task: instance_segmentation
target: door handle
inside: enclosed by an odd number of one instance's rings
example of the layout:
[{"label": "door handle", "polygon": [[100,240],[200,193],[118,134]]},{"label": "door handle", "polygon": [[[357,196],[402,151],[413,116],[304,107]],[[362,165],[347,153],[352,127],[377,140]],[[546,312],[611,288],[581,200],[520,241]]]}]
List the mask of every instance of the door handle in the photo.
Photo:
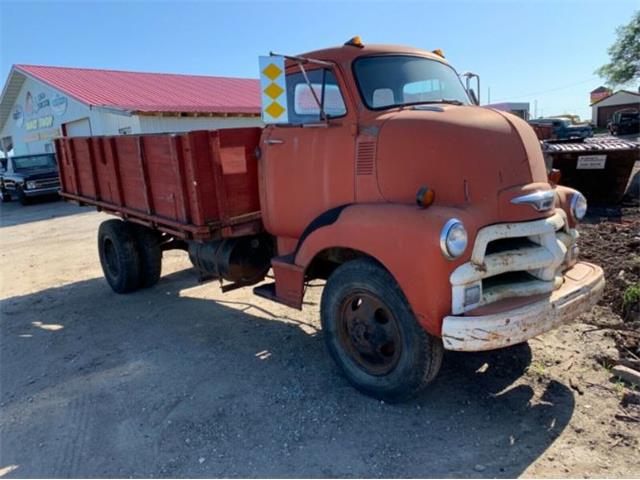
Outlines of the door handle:
[{"label": "door handle", "polygon": [[270,145],[283,144],[284,142],[284,140],[280,139],[266,139],[264,142],[265,144]]}]

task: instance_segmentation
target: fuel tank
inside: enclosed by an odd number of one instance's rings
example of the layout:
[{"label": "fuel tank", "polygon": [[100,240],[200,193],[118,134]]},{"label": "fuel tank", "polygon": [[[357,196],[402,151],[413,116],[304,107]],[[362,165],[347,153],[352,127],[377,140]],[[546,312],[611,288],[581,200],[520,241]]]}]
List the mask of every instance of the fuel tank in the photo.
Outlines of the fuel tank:
[{"label": "fuel tank", "polygon": [[385,201],[412,204],[420,187],[426,185],[435,191],[435,202],[440,205],[464,207],[470,205],[482,208],[488,222],[528,220],[546,215],[526,205],[513,205],[510,199],[534,191],[549,190],[545,165],[539,142],[530,126],[521,119],[511,114],[476,106],[436,105],[431,104],[385,114],[378,118],[380,125],[377,141],[376,167],[378,190]]}]

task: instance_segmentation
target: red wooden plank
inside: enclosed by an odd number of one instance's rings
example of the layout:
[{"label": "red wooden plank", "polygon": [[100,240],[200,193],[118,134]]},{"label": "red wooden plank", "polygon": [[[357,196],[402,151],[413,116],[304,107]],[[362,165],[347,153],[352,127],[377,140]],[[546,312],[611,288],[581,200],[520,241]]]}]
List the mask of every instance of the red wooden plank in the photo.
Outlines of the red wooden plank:
[{"label": "red wooden plank", "polygon": [[153,199],[152,195],[150,182],[146,166],[146,158],[143,137],[139,136],[135,139],[137,140],[138,154],[138,159],[140,170],[143,186],[143,191],[146,207],[147,213],[150,214],[154,213]]},{"label": "red wooden plank", "polygon": [[116,185],[116,187],[118,202],[121,206],[125,206],[124,199],[124,193],[122,189],[122,182],[120,174],[119,157],[117,149],[116,138],[111,136],[108,140],[111,152],[111,162],[113,169],[113,173]]},{"label": "red wooden plank", "polygon": [[215,195],[218,206],[219,217],[223,225],[227,225],[229,218],[229,209],[227,195],[222,166],[222,161],[220,153],[220,138],[217,131],[209,132],[209,151],[211,155],[212,163],[212,171],[214,183]]},{"label": "red wooden plank", "polygon": [[89,164],[94,194],[95,198],[99,200],[101,198],[100,193],[100,189],[97,176],[95,158],[94,147],[96,139],[89,137],[84,140],[87,142],[89,157]]},{"label": "red wooden plank", "polygon": [[191,194],[191,200],[192,210],[194,217],[194,223],[199,224],[204,224],[205,220],[203,208],[200,197],[195,178],[196,171],[195,170],[195,160],[193,154],[196,149],[194,142],[197,137],[193,134],[187,134],[188,141],[186,147],[185,166],[188,162],[192,174],[190,183],[189,181],[189,186]]},{"label": "red wooden plank", "polygon": [[184,221],[189,222],[190,220],[190,207],[188,201],[188,194],[185,182],[184,161],[181,145],[181,140],[178,136],[173,135],[170,140],[171,158],[175,171],[178,187],[177,191],[178,195],[177,199],[181,217]]},{"label": "red wooden plank", "polygon": [[75,150],[73,140],[69,139],[67,143],[68,157],[71,161],[70,164],[73,175],[74,193],[80,195],[83,193],[80,189],[80,184],[78,170],[77,158],[75,154]]}]

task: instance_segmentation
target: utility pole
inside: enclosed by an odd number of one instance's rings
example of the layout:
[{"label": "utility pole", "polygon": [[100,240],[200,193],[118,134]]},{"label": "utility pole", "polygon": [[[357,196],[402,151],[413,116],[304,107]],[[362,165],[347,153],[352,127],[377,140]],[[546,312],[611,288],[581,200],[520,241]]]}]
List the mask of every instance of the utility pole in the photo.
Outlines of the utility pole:
[{"label": "utility pole", "polygon": [[534,102],[534,118],[538,118],[537,111],[537,99],[535,99]]},{"label": "utility pole", "polygon": [[487,94],[488,99],[487,103],[490,104],[491,104],[491,93],[490,86],[488,86],[488,96]]}]

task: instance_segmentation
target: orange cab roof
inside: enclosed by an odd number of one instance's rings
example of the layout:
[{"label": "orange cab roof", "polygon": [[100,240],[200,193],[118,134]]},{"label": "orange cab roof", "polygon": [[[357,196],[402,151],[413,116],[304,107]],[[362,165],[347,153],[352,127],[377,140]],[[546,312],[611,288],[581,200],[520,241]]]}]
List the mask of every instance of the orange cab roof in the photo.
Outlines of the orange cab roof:
[{"label": "orange cab roof", "polygon": [[349,45],[333,47],[309,52],[299,55],[302,57],[328,61],[332,61],[337,63],[348,64],[356,58],[363,56],[379,54],[383,55],[388,54],[404,54],[422,56],[448,64],[445,59],[429,51],[405,46],[393,45],[371,44],[373,45],[364,44],[363,48]]}]

